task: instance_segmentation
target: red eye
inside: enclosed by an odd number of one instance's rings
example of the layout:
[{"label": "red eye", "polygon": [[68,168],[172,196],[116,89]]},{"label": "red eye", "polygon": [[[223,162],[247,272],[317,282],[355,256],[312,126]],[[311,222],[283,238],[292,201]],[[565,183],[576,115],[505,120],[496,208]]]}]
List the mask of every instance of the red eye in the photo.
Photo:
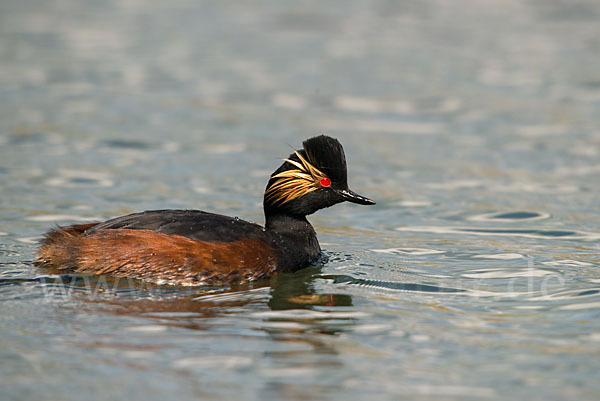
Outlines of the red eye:
[{"label": "red eye", "polygon": [[321,186],[326,187],[330,187],[331,185],[331,180],[328,178],[322,178],[320,181]]}]

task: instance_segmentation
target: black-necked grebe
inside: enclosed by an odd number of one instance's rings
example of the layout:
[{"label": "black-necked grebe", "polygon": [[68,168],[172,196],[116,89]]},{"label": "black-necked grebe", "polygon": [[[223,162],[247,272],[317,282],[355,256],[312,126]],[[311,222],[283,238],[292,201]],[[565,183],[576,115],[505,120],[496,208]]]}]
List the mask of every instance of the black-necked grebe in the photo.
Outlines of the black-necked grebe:
[{"label": "black-necked grebe", "polygon": [[264,194],[265,227],[236,218],[194,210],[162,210],[142,212],[119,217],[103,222],[66,226],[49,231],[41,243],[36,265],[66,272],[108,274],[118,277],[129,277],[157,283],[181,284],[186,285],[238,283],[271,276],[274,272],[298,270],[319,260],[321,251],[315,231],[305,216],[344,201],[367,205],[376,203],[348,189],[346,162],[343,147],[336,139],[322,135],[304,141],[303,148],[291,154],[271,176]]}]

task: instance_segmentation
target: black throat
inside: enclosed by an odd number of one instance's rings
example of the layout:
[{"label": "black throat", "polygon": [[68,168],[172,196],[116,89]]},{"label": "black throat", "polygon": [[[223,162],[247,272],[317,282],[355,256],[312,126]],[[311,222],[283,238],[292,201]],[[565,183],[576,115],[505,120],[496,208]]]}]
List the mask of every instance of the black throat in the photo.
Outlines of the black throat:
[{"label": "black throat", "polygon": [[293,216],[286,214],[275,214],[270,213],[266,214],[265,230],[270,237],[274,247],[278,250],[280,258],[284,263],[284,270],[293,271],[318,262],[321,255],[321,249],[317,239],[316,232],[305,216]]}]

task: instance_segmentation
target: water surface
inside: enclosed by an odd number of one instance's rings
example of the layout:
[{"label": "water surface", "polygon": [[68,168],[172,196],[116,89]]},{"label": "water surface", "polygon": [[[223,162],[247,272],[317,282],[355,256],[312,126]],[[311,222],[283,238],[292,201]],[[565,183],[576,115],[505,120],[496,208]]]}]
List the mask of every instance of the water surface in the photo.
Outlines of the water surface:
[{"label": "water surface", "polygon": [[[209,1],[64,1],[0,2],[0,398],[9,400],[200,399],[297,400],[491,399],[592,400],[600,398],[600,218],[597,211],[600,188],[600,6],[592,1],[484,1],[352,2],[258,2],[231,4]],[[326,265],[235,288],[175,288],[93,276],[54,276],[33,266],[36,240],[52,225],[103,219],[136,211],[161,208],[196,208],[262,222],[262,194],[268,176],[301,140],[323,132],[339,138],[346,148],[351,187],[379,202],[374,206],[339,205],[310,217],[330,260]]]}]

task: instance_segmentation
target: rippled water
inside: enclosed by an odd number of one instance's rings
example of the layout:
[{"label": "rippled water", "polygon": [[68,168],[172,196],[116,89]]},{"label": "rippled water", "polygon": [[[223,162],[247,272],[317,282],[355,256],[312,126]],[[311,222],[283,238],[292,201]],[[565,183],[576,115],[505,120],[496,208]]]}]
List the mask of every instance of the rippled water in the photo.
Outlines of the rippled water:
[{"label": "rippled water", "polygon": [[[351,399],[579,399],[600,399],[600,218],[598,211],[600,184],[600,7],[596,1],[523,1],[291,2],[88,1],[0,2],[0,400],[173,399]],[[94,276],[53,276],[32,266],[36,242],[49,226],[99,219],[154,208],[197,208],[262,222],[261,199],[267,176],[302,139],[323,132],[340,138],[347,151],[351,187],[378,201],[375,207],[340,205],[311,217],[330,259],[326,265],[235,288],[174,288]]]}]

